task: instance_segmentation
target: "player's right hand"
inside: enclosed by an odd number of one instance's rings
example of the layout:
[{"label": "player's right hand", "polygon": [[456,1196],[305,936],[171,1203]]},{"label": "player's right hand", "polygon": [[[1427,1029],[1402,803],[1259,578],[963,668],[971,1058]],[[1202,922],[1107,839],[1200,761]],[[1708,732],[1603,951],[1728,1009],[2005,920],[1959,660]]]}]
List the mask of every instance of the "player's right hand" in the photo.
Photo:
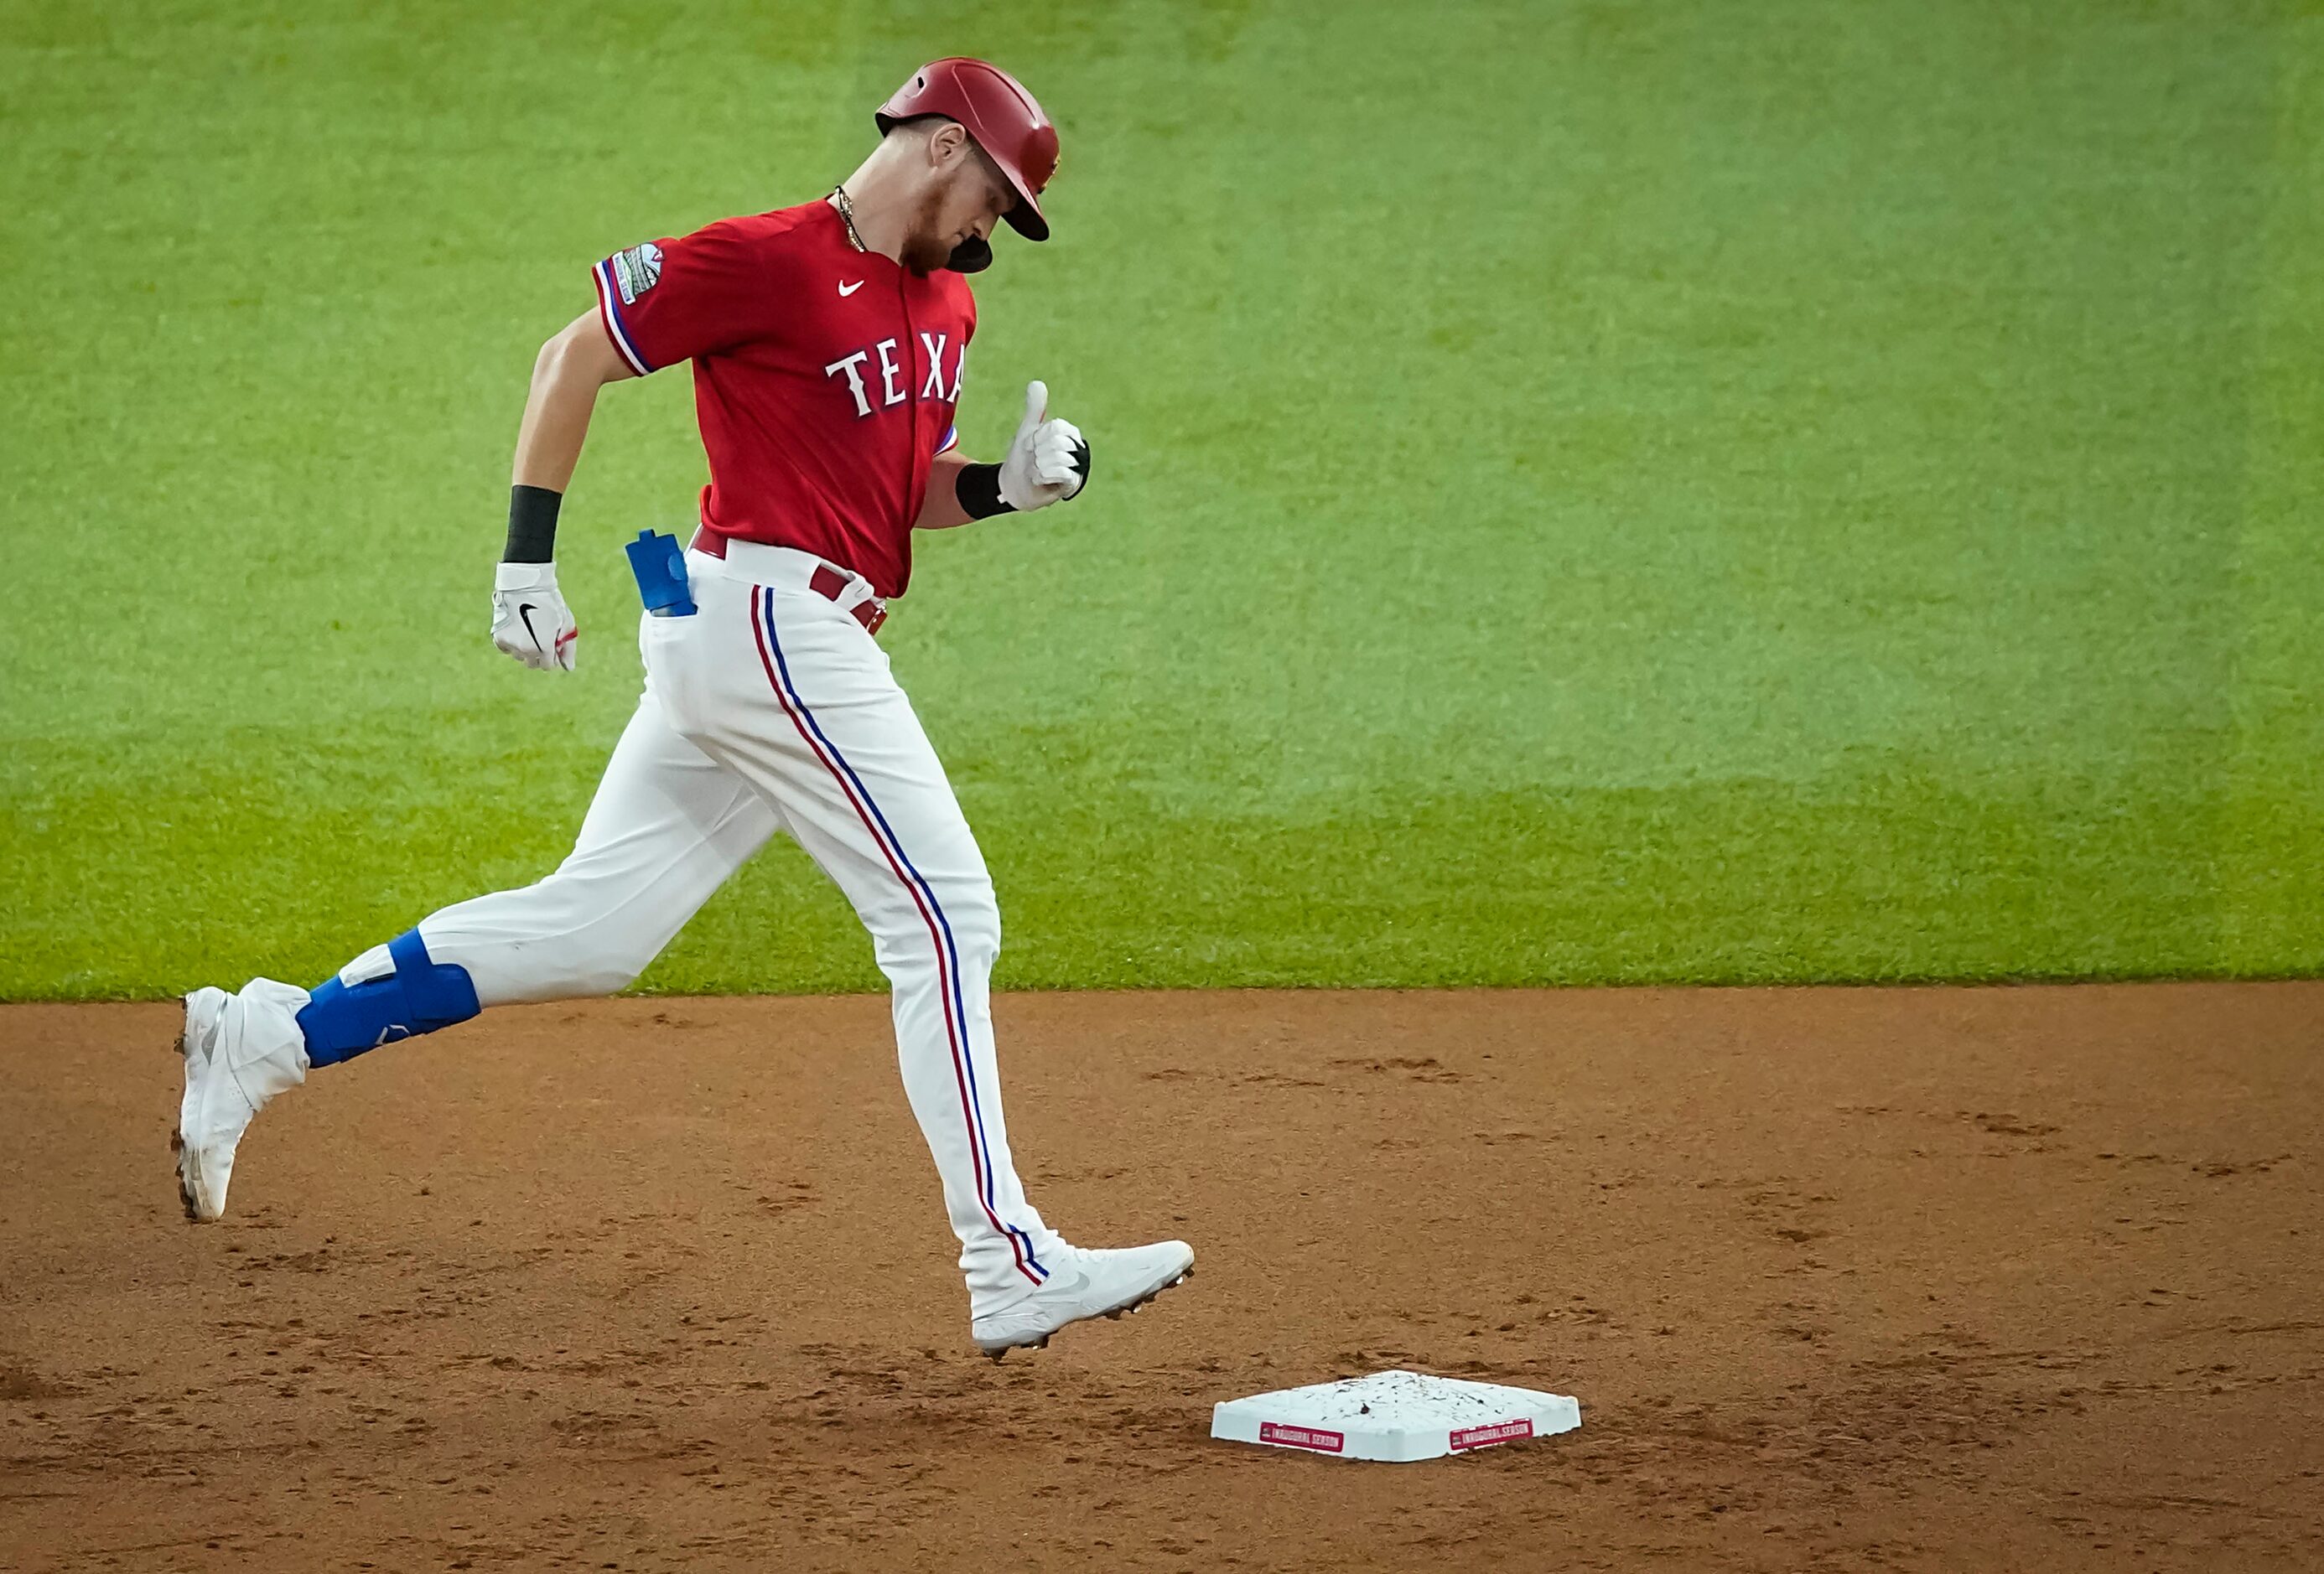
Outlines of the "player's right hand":
[{"label": "player's right hand", "polygon": [[493,599],[492,638],[495,647],[530,667],[551,671],[575,669],[578,627],[558,589],[553,563],[503,563],[497,566]]}]

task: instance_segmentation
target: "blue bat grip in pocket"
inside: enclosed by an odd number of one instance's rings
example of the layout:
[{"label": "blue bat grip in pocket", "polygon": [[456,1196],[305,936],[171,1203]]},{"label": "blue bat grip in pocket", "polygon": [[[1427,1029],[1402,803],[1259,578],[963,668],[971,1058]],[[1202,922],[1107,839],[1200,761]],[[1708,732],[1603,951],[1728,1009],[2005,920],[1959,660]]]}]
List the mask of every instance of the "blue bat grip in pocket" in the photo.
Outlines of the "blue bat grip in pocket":
[{"label": "blue bat grip in pocket", "polygon": [[647,612],[655,616],[692,616],[697,610],[690,596],[683,551],[674,536],[650,531],[641,531],[636,540],[627,544],[625,548]]}]

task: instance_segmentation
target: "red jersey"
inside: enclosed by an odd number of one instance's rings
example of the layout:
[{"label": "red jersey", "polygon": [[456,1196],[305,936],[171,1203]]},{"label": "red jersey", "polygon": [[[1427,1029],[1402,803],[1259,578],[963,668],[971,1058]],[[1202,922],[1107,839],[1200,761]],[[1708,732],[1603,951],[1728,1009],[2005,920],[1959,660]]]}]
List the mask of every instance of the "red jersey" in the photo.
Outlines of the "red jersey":
[{"label": "red jersey", "polygon": [[921,507],[934,456],[954,445],[954,419],[976,311],[966,279],[947,270],[919,278],[882,254],[854,250],[839,213],[823,200],[713,224],[688,235],[633,246],[596,264],[595,279],[603,325],[624,361],[641,375],[685,359],[693,361],[697,418],[712,479],[701,495],[700,521],[715,540],[733,538],[801,549],[860,573],[882,597],[901,594],[908,584],[912,523]]}]

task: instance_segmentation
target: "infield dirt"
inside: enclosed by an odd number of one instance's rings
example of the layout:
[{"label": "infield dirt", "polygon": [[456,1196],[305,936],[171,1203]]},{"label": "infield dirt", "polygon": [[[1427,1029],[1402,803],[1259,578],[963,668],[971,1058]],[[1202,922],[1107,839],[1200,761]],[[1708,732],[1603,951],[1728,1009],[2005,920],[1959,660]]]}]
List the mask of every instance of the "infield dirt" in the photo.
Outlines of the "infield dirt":
[{"label": "infield dirt", "polygon": [[[167,1149],[178,1082],[170,1007],[13,1006],[0,1011],[0,1564],[17,1569],[2311,1569],[2324,1565],[2324,1246],[2322,984],[1941,990],[1019,996],[998,1000],[1013,1139],[1049,1220],[1088,1245],[1183,1234],[1201,1253],[1196,1278],[1136,1318],[1086,1325],[997,1366],[973,1354],[931,1171],[897,1084],[881,999],[646,999],[512,1010],[318,1076],[264,1115],[242,1149],[228,1220],[196,1228],[180,1219]],[[1576,1394],[1581,1432],[1423,1466],[1362,1466],[1210,1441],[1213,1401],[1396,1365]]]}]

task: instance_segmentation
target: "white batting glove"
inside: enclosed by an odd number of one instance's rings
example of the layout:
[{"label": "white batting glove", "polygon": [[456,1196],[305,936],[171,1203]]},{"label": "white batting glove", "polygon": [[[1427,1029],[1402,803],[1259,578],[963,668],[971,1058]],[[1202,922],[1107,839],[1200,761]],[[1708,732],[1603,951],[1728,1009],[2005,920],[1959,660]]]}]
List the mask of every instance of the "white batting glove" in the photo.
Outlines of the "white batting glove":
[{"label": "white batting glove", "polygon": [[530,667],[547,671],[575,670],[578,627],[558,589],[553,563],[503,563],[497,566],[493,598],[492,640],[497,648]]},{"label": "white batting glove", "polygon": [[1047,389],[1042,382],[1028,382],[1023,418],[1000,469],[999,490],[1002,500],[1019,511],[1028,511],[1074,496],[1085,483],[1089,468],[1089,446],[1077,427],[1068,421],[1047,418]]}]

